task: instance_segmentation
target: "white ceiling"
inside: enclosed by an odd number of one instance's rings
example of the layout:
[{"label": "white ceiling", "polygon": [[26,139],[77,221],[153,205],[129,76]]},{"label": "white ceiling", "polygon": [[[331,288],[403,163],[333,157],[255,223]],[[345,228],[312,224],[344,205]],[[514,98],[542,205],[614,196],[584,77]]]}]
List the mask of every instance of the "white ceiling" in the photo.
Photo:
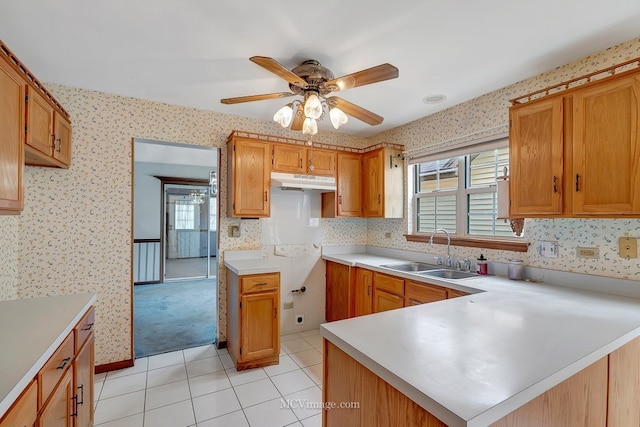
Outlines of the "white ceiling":
[{"label": "white ceiling", "polygon": [[[340,132],[368,136],[414,120],[639,36],[640,0],[392,0],[328,0],[316,3],[281,0],[246,0],[224,1],[198,0],[5,0],[0,2],[0,37],[40,80],[270,121],[275,111],[287,102],[281,99],[232,105],[221,105],[220,98],[286,91],[287,83],[247,59],[255,55],[272,57],[290,69],[311,57],[332,70],[336,77],[388,62],[400,69],[398,79],[346,90],[338,95],[386,118],[382,124],[372,127],[352,118]],[[438,106],[422,103],[424,96],[442,93],[448,98]],[[332,129],[325,119],[320,130]]]}]

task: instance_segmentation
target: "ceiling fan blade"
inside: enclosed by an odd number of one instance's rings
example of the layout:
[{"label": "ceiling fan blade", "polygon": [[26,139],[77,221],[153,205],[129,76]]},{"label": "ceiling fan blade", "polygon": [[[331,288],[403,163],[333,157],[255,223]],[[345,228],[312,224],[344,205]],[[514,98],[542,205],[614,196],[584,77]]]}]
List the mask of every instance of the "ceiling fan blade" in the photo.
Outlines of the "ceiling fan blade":
[{"label": "ceiling fan blade", "polygon": [[293,120],[291,127],[291,129],[295,131],[299,131],[302,130],[305,117],[304,114],[304,109],[302,105],[303,104],[298,104],[298,107],[294,115]]},{"label": "ceiling fan blade", "polygon": [[291,84],[301,88],[306,88],[308,85],[306,81],[270,57],[254,56],[249,59],[258,65],[275,74],[287,81]]},{"label": "ceiling fan blade", "polygon": [[341,110],[345,113],[370,125],[377,125],[382,123],[384,119],[380,116],[374,113],[363,108],[338,97],[330,97],[326,99],[333,105]]},{"label": "ceiling fan blade", "polygon": [[399,76],[399,70],[394,66],[386,63],[350,74],[325,82],[323,86],[326,87],[331,87],[332,91],[344,90],[350,88],[361,86],[396,78]]},{"label": "ceiling fan blade", "polygon": [[220,102],[224,104],[234,104],[248,102],[263,100],[281,98],[289,97],[296,95],[289,92],[279,92],[275,93],[257,95],[245,96],[241,97],[227,98],[221,99]]}]

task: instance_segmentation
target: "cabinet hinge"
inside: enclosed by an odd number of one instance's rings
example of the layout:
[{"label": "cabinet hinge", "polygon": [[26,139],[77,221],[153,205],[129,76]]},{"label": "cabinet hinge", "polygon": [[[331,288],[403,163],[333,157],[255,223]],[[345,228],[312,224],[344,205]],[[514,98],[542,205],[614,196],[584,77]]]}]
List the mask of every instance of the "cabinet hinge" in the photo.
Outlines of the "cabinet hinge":
[{"label": "cabinet hinge", "polygon": [[242,347],[240,347],[239,353],[241,356],[242,352]]},{"label": "cabinet hinge", "polygon": [[509,127],[510,129],[512,125],[512,121],[510,118],[509,123]]},{"label": "cabinet hinge", "polygon": [[28,103],[28,94],[25,94],[25,103]]},{"label": "cabinet hinge", "polygon": [[239,307],[240,308],[242,308],[242,302],[240,302]]},{"label": "cabinet hinge", "polygon": [[236,146],[234,142],[233,146],[233,150],[235,153],[236,149]]}]

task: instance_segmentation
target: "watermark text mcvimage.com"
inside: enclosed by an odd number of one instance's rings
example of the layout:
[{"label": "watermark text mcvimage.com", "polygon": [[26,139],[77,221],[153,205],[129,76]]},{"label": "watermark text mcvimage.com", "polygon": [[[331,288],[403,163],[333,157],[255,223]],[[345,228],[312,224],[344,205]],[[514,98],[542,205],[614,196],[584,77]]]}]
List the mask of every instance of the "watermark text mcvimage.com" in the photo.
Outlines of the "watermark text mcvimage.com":
[{"label": "watermark text mcvimage.com", "polygon": [[360,409],[360,402],[335,402],[329,401],[325,402],[319,401],[315,401],[308,399],[281,399],[280,409],[324,409]]}]

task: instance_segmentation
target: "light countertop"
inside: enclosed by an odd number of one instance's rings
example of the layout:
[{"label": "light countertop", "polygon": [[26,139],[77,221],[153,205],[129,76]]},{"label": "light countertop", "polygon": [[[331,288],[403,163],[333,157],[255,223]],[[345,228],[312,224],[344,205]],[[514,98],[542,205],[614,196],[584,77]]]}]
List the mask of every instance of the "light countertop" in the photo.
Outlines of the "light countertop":
[{"label": "light countertop", "polygon": [[259,274],[281,272],[282,266],[273,260],[271,259],[263,259],[260,250],[230,250],[225,251],[224,260],[224,265],[235,274],[240,275]]},{"label": "light countertop", "polygon": [[84,314],[95,301],[97,296],[91,294],[74,295],[0,301],[0,367],[0,419],[63,341],[81,319]]},{"label": "light countertop", "polygon": [[370,269],[418,281],[425,281],[473,293],[467,296],[323,324],[321,334],[359,362],[435,416],[451,426],[486,426],[499,419],[640,335],[640,300],[620,297],[544,284],[515,281],[493,276],[480,276],[468,279],[448,280],[392,271],[379,266],[404,260],[368,254],[333,254],[322,256],[326,260]]}]

